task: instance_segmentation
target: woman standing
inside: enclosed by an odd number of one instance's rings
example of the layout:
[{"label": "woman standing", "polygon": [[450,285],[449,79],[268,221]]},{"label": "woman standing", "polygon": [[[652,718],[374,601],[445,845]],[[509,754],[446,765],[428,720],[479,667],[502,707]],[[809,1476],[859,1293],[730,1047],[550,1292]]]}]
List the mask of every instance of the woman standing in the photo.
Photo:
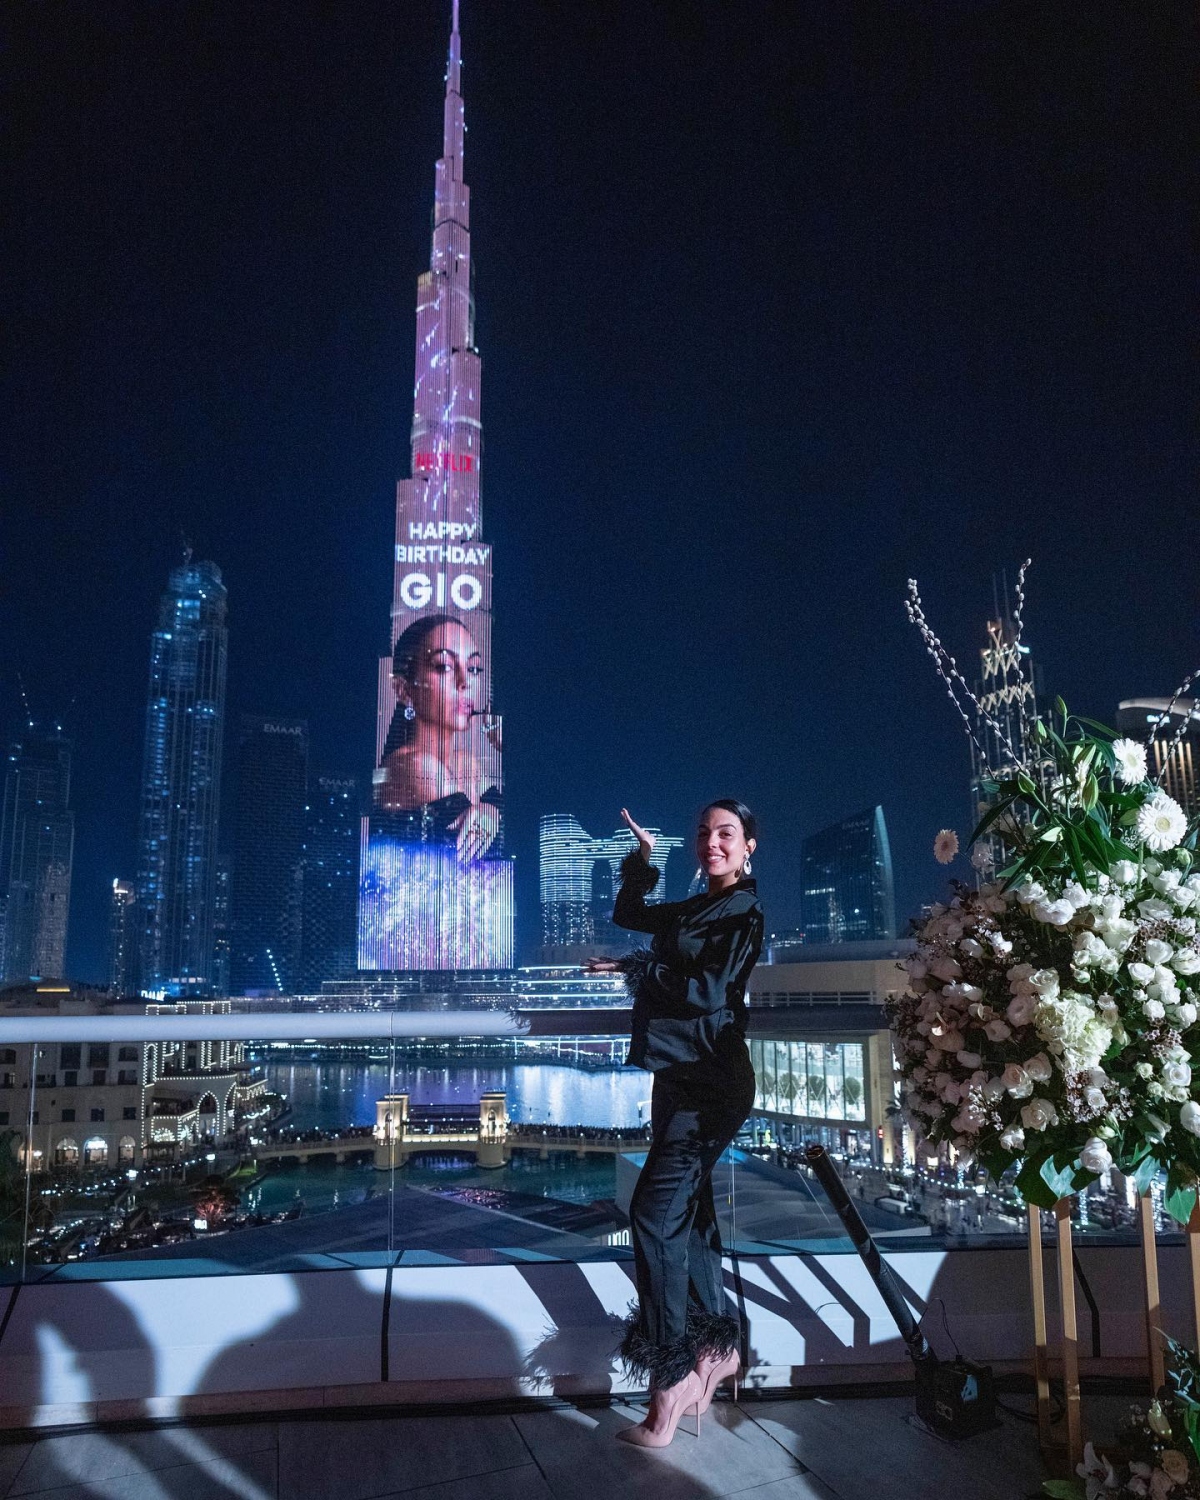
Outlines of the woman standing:
[{"label": "woman standing", "polygon": [[664,1446],[672,1440],[680,1416],[691,1407],[706,1410],[717,1383],[739,1369],[739,1325],[726,1309],[720,1237],[711,1184],[711,1172],[752,1109],[756,1083],[746,1044],[745,988],[762,946],[763,916],[749,868],[757,833],[754,815],[739,801],[724,798],[706,806],[697,824],[696,853],[708,889],[679,903],[646,903],[660,874],[649,862],[654,840],[622,809],[621,816],[639,843],[622,863],[622,882],[613,917],[619,926],[653,935],[651,946],[620,960],[593,960],[592,972],[623,971],[634,1001],[629,1063],[652,1071],[652,1142],[629,1207],[639,1304],[628,1320],[620,1352],[630,1374],[649,1383],[652,1404],[645,1422],[618,1435],[642,1446]]}]

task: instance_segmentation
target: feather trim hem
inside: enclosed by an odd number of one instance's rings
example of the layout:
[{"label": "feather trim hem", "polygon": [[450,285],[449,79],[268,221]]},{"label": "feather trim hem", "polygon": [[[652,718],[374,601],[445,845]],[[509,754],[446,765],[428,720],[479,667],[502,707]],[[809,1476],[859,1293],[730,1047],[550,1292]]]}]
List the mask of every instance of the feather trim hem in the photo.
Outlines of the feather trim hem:
[{"label": "feather trim hem", "polygon": [[679,1383],[691,1372],[696,1363],[697,1347],[690,1333],[666,1343],[654,1343],[641,1330],[639,1313],[635,1308],[624,1321],[622,1337],[618,1352],[629,1376],[652,1390],[666,1388]]}]

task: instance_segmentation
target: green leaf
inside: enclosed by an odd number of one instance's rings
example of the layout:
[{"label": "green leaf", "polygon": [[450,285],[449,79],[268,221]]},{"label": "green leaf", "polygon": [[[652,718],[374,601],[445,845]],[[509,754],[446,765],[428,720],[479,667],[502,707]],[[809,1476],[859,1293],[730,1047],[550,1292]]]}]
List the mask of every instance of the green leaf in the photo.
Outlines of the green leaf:
[{"label": "green leaf", "polygon": [[1069,717],[1069,712],[1065,703],[1062,697],[1058,696],[1055,700],[1054,705],[1054,711],[1057,713],[1065,720]]},{"label": "green leaf", "polygon": [[1156,1178],[1159,1168],[1159,1164],[1157,1160],[1152,1154],[1148,1154],[1140,1163],[1133,1174],[1133,1178],[1137,1192],[1142,1195],[1149,1190],[1151,1184]]},{"label": "green leaf", "polygon": [[1111,740],[1116,738],[1116,731],[1101,723],[1092,719],[1082,716],[1075,716],[1076,722],[1096,730]]},{"label": "green leaf", "polygon": [[1055,1202],[1073,1192],[1073,1181],[1076,1169],[1076,1160],[1073,1152],[1063,1151],[1045,1159],[1040,1166],[1040,1176],[1053,1194]]},{"label": "green leaf", "polygon": [[1164,1205],[1169,1215],[1179,1224],[1186,1225],[1197,1200],[1197,1192],[1192,1172],[1186,1172],[1178,1163],[1173,1163],[1168,1173]]},{"label": "green leaf", "polygon": [[1057,1500],[1084,1500],[1086,1493],[1084,1481],[1076,1479],[1051,1479],[1043,1481],[1043,1493]]},{"label": "green leaf", "polygon": [[1028,1158],[1015,1180],[1015,1186],[1027,1204],[1052,1210],[1061,1194],[1053,1193],[1041,1174],[1042,1162],[1035,1158]]}]

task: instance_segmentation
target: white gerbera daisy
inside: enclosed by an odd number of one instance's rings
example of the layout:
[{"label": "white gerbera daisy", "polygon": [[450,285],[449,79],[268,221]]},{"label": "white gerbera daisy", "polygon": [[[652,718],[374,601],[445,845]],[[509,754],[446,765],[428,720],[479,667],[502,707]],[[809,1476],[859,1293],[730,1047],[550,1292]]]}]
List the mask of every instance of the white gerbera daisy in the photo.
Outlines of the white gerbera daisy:
[{"label": "white gerbera daisy", "polygon": [[1164,792],[1158,791],[1151,796],[1138,812],[1135,827],[1137,837],[1152,851],[1163,852],[1176,847],[1181,841],[1187,830],[1187,819],[1178,803]]},{"label": "white gerbera daisy", "polygon": [[942,829],[937,834],[934,843],[934,856],[937,861],[944,865],[953,861],[959,850],[959,843],[956,831],[949,829]]},{"label": "white gerbera daisy", "polygon": [[1145,746],[1141,742],[1128,738],[1118,738],[1113,743],[1112,748],[1115,759],[1115,775],[1122,784],[1127,786],[1139,784],[1147,778],[1147,758]]}]

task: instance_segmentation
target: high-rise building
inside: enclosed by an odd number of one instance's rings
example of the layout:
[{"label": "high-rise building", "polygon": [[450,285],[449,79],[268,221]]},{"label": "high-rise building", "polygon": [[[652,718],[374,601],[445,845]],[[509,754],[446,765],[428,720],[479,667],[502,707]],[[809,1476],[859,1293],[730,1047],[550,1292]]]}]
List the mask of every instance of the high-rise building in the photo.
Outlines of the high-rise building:
[{"label": "high-rise building", "polygon": [[228,997],[231,991],[232,901],[232,862],[229,854],[218,854],[214,886],[213,915],[213,951],[210,990],[214,996]]},{"label": "high-rise building", "polygon": [[132,881],[113,878],[109,930],[109,990],[116,995],[130,995],[136,993],[136,933],[135,887]]},{"label": "high-rise building", "polygon": [[314,992],[327,980],[350,977],[357,969],[357,914],[361,837],[362,798],[357,778],[318,775],[310,782],[304,848],[301,988]]},{"label": "high-rise building", "polygon": [[1182,697],[1173,703],[1165,698],[1136,698],[1122,701],[1118,707],[1116,728],[1120,735],[1144,741],[1152,734],[1156,736],[1149,746],[1148,765],[1149,775],[1181,805],[1190,819],[1200,811],[1200,702]]},{"label": "high-rise building", "polygon": [[0,829],[0,905],[3,909],[3,978],[7,980],[64,975],[73,851],[74,816],[69,807],[72,745],[58,724],[41,725],[30,720],[13,741],[8,751]]},{"label": "high-rise building", "polygon": [[210,993],[212,979],[214,902],[228,639],[227,596],[219,568],[212,562],[193,563],[189,555],[169,576],[152,637],[139,832],[138,904],[141,990],[147,994],[179,996]]},{"label": "high-rise building", "polygon": [[411,434],[411,477],[398,481],[390,649],[380,662],[373,808],[368,818],[360,886],[358,964],[364,970],[508,968],[513,963],[513,865],[504,853],[500,722],[493,711],[491,672],[491,546],[483,540],[481,507],[481,362],[475,343],[468,189],[463,179],[464,124],[458,6],[455,0],[445,85],[442,156],[437,162],[430,268],[418,277],[414,406]]},{"label": "high-rise building", "polygon": [[[611,926],[614,892],[620,882],[620,863],[635,845],[633,835],[624,826],[606,838],[598,838],[588,833],[573,815],[548,813],[539,820],[539,874],[543,946],[550,948],[607,944],[625,939]],[[654,862],[663,873],[647,901],[664,901],[672,852],[683,848],[684,840],[655,828],[646,829],[655,837]]]},{"label": "high-rise building", "polygon": [[889,841],[882,806],[877,806],[843,820],[803,840],[801,850],[802,872],[802,925],[805,944],[891,939],[895,930],[895,908],[892,865]]},{"label": "high-rise building", "polygon": [[308,723],[278,717],[243,715],[240,722],[233,857],[231,958],[231,989],[234,994],[295,991],[299,981],[302,867],[308,784]]}]

